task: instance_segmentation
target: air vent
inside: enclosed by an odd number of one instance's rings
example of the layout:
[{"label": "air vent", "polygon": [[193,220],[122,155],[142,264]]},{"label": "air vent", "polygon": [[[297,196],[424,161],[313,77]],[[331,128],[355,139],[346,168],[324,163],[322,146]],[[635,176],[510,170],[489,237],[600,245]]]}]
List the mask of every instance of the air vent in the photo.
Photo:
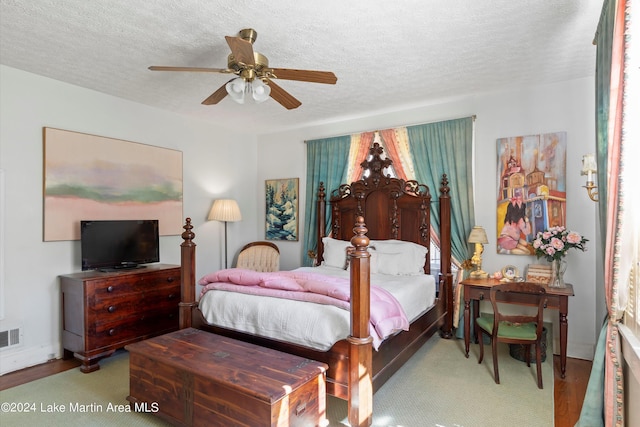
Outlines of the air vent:
[{"label": "air vent", "polygon": [[22,332],[21,328],[14,328],[16,329],[11,329],[3,331],[0,331],[0,350],[3,350],[12,347],[20,345],[22,340]]}]

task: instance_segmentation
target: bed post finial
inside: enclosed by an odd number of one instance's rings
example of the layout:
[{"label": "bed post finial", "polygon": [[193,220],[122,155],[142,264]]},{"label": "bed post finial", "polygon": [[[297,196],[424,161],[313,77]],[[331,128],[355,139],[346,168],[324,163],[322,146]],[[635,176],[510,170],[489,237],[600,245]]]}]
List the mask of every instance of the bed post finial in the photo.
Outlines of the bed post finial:
[{"label": "bed post finial", "polygon": [[364,218],[361,216],[356,217],[356,223],[353,229],[355,236],[351,240],[351,244],[358,250],[366,250],[366,248],[369,244],[370,241],[366,234],[368,231],[364,222]]},{"label": "bed post finial", "polygon": [[441,182],[440,191],[442,197],[449,197],[450,190],[448,178],[446,173],[445,172],[442,176]]},{"label": "bed post finial", "polygon": [[179,304],[179,329],[188,328],[192,326],[192,309],[197,306],[195,295],[195,250],[196,244],[192,241],[196,234],[192,232],[193,227],[191,223],[191,218],[186,218],[186,223],[183,227],[185,231],[181,235],[184,241],[181,245],[181,300]]},{"label": "bed post finial", "polygon": [[353,231],[355,235],[351,240],[351,244],[355,246],[355,250],[350,251],[351,264],[350,268],[351,276],[351,333],[347,340],[349,345],[348,400],[348,418],[351,426],[370,426],[372,421],[373,399],[372,370],[372,338],[369,331],[370,305],[370,255],[367,249],[370,241],[366,235],[367,231],[363,216],[358,216]]},{"label": "bed post finial", "polygon": [[183,229],[185,230],[181,235],[181,236],[185,242],[188,241],[192,241],[195,236],[195,235],[191,230],[194,228],[191,224],[191,218],[187,216],[185,226],[184,224]]}]

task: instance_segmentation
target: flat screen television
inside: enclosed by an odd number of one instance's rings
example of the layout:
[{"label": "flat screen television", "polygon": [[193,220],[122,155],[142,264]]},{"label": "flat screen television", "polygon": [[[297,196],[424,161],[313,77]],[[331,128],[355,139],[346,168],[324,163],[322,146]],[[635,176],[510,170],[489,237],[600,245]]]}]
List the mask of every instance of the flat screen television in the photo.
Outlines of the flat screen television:
[{"label": "flat screen television", "polygon": [[148,263],[159,262],[159,237],[158,220],[83,220],[80,225],[82,270],[95,270],[110,271],[126,268],[136,268]]}]

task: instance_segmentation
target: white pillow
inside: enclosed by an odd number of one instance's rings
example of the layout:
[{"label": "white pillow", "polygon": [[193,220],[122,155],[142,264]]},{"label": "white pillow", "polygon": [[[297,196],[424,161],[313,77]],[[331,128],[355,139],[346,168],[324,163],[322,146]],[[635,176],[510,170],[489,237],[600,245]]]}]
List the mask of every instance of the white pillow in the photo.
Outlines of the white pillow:
[{"label": "white pillow", "polygon": [[322,240],[324,248],[322,265],[346,269],[347,265],[347,248],[351,246],[351,242],[334,239],[329,237],[323,237]]},{"label": "white pillow", "polygon": [[400,253],[389,253],[381,252],[377,254],[377,272],[380,274],[395,275],[399,275],[404,274],[403,270],[407,268],[406,264],[403,260],[403,255]]},{"label": "white pillow", "polygon": [[384,274],[405,275],[420,274],[424,274],[424,267],[428,250],[426,247],[415,243],[397,240],[371,240],[370,247],[374,248],[377,255],[377,269],[379,273]]}]

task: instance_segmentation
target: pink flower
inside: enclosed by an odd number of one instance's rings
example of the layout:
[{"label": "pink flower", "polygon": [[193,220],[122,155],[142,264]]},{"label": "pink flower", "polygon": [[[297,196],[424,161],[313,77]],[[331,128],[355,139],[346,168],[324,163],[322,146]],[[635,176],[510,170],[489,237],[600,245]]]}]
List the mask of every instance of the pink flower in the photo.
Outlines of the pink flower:
[{"label": "pink flower", "polygon": [[559,251],[561,251],[564,247],[565,246],[563,241],[560,239],[554,237],[554,238],[551,239],[550,243],[552,247]]},{"label": "pink flower", "polygon": [[570,232],[567,236],[566,238],[567,242],[568,242],[572,244],[577,244],[581,242],[582,238],[580,234],[576,232]]},{"label": "pink flower", "polygon": [[583,237],[579,233],[568,230],[563,226],[554,226],[547,230],[538,232],[532,244],[535,250],[535,253],[538,258],[543,257],[549,261],[560,259],[565,256],[569,249],[574,248],[584,251],[586,250],[585,245],[588,240]]}]

